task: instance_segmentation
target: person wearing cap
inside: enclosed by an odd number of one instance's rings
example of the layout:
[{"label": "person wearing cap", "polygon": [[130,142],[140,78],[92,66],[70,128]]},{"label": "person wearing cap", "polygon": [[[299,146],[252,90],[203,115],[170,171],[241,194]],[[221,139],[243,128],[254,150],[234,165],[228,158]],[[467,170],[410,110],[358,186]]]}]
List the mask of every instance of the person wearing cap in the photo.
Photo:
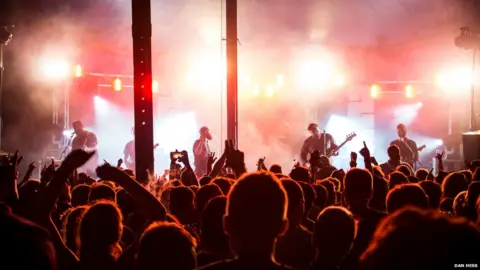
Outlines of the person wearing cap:
[{"label": "person wearing cap", "polygon": [[318,150],[321,155],[327,155],[328,149],[333,149],[337,147],[331,134],[327,133],[320,133],[318,129],[318,125],[314,123],[310,123],[308,127],[308,131],[312,134],[304,142],[301,150],[300,157],[300,161],[304,164],[308,163],[309,156],[313,151]]}]

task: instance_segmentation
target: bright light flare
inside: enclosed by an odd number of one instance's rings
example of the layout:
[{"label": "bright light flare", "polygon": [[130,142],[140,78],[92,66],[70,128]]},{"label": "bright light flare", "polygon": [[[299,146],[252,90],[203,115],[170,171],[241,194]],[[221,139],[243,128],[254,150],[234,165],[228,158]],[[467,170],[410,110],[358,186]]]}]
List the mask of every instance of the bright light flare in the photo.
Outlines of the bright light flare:
[{"label": "bright light flare", "polygon": [[381,89],[377,84],[373,84],[372,86],[371,84],[370,91],[370,97],[374,99],[375,99],[379,98]]},{"label": "bright light flare", "polygon": [[120,78],[116,78],[113,82],[112,86],[115,91],[120,92],[122,89],[122,80]]},{"label": "bright light flare", "polygon": [[66,79],[71,73],[71,67],[69,63],[65,60],[51,59],[44,59],[40,60],[40,65],[39,67],[42,74],[45,79],[54,80],[59,80]]},{"label": "bright light flare", "polygon": [[260,90],[259,85],[255,85],[253,89],[253,94],[256,96],[258,96],[260,92]]},{"label": "bright light flare", "polygon": [[268,85],[266,89],[266,91],[265,95],[268,97],[272,97],[275,93],[275,87],[272,85]]},{"label": "bright light flare", "polygon": [[405,97],[409,99],[410,99],[414,97],[415,97],[415,91],[412,85],[407,85],[405,88]]},{"label": "bright light flare", "polygon": [[279,86],[283,86],[284,84],[284,79],[283,75],[278,75],[276,81],[277,85]]},{"label": "bright light flare", "polygon": [[83,77],[83,69],[81,65],[76,65],[74,69],[74,76],[77,78]]},{"label": "bright light flare", "polygon": [[335,85],[338,87],[343,87],[345,83],[344,77],[342,75],[338,75],[336,76]]},{"label": "bright light flare", "polygon": [[309,89],[316,88],[321,88],[327,84],[331,84],[335,80],[332,80],[332,67],[327,62],[321,61],[306,61],[298,65],[296,74],[295,78],[296,82],[300,87]]},{"label": "bright light flare", "polygon": [[442,88],[445,92],[454,92],[459,90],[463,91],[468,90],[471,85],[473,81],[472,70],[465,68],[463,69],[456,69],[444,70],[438,73],[435,81],[438,87]]},{"label": "bright light flare", "polygon": [[159,84],[157,80],[153,80],[152,87],[152,92],[154,93],[158,93],[159,89]]}]

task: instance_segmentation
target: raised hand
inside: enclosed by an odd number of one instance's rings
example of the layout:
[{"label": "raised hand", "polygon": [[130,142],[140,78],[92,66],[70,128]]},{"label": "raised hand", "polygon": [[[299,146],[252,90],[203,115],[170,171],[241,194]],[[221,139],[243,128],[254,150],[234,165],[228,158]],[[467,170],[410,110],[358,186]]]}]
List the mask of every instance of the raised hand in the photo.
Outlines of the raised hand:
[{"label": "raised hand", "polygon": [[266,157],[262,157],[264,158],[259,158],[256,165],[257,165],[257,168],[259,171],[264,170],[265,166],[265,162],[264,164]]},{"label": "raised hand", "polygon": [[378,166],[378,163],[375,157],[371,157],[371,163],[375,165],[376,166]]},{"label": "raised hand", "polygon": [[236,166],[243,165],[244,165],[244,153],[240,151],[234,147],[234,141],[232,140],[228,140],[228,152],[226,158],[227,158],[226,163],[227,167],[231,167],[232,168]]},{"label": "raised hand", "polygon": [[365,141],[363,142],[364,146],[359,152],[362,156],[365,159],[369,161],[370,161],[370,152],[365,142]]},{"label": "raised hand", "polygon": [[181,155],[178,159],[179,162],[183,163],[186,167],[190,167],[189,157],[188,156],[188,152],[185,150],[184,149],[181,153]]},{"label": "raised hand", "polygon": [[123,163],[123,159],[120,158],[117,162],[117,167],[120,168],[121,167]]},{"label": "raised hand", "polygon": [[99,177],[102,179],[114,181],[120,176],[121,176],[123,172],[117,168],[110,165],[111,164],[106,163],[102,165],[98,167],[97,166],[96,172],[98,177]]},{"label": "raised hand", "polygon": [[439,160],[443,160],[444,152],[445,151],[439,151],[439,149],[436,153],[436,159]]},{"label": "raised hand", "polygon": [[82,150],[73,150],[65,159],[62,163],[61,168],[66,170],[70,173],[69,174],[86,163],[95,153],[95,151],[91,152],[86,152]]},{"label": "raised hand", "polygon": [[209,167],[213,166],[213,165],[217,159],[217,157],[215,157],[215,152],[212,152],[208,154],[207,165]]}]

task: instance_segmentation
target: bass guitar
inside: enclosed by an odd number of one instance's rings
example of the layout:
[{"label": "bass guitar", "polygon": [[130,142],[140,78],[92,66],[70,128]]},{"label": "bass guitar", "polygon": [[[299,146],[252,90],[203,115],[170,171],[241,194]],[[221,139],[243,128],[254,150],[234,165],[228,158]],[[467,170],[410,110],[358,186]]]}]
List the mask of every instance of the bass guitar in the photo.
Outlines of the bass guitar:
[{"label": "bass guitar", "polygon": [[355,132],[349,133],[346,137],[345,141],[343,142],[339,145],[335,147],[328,150],[327,153],[327,157],[329,158],[333,156],[337,156],[338,155],[338,151],[347,143],[353,139],[353,138],[357,136]]}]

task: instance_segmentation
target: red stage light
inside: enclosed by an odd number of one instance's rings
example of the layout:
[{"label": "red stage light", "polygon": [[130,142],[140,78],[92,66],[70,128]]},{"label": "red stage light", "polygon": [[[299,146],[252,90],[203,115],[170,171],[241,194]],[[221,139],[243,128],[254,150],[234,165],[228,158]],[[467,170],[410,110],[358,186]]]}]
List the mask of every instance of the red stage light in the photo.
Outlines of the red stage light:
[{"label": "red stage light", "polygon": [[370,97],[374,99],[376,99],[380,96],[380,92],[381,90],[379,86],[375,84],[373,84],[370,88]]},{"label": "red stage light", "polygon": [[117,78],[114,81],[112,86],[114,90],[118,92],[122,90],[122,83],[121,79]]}]

